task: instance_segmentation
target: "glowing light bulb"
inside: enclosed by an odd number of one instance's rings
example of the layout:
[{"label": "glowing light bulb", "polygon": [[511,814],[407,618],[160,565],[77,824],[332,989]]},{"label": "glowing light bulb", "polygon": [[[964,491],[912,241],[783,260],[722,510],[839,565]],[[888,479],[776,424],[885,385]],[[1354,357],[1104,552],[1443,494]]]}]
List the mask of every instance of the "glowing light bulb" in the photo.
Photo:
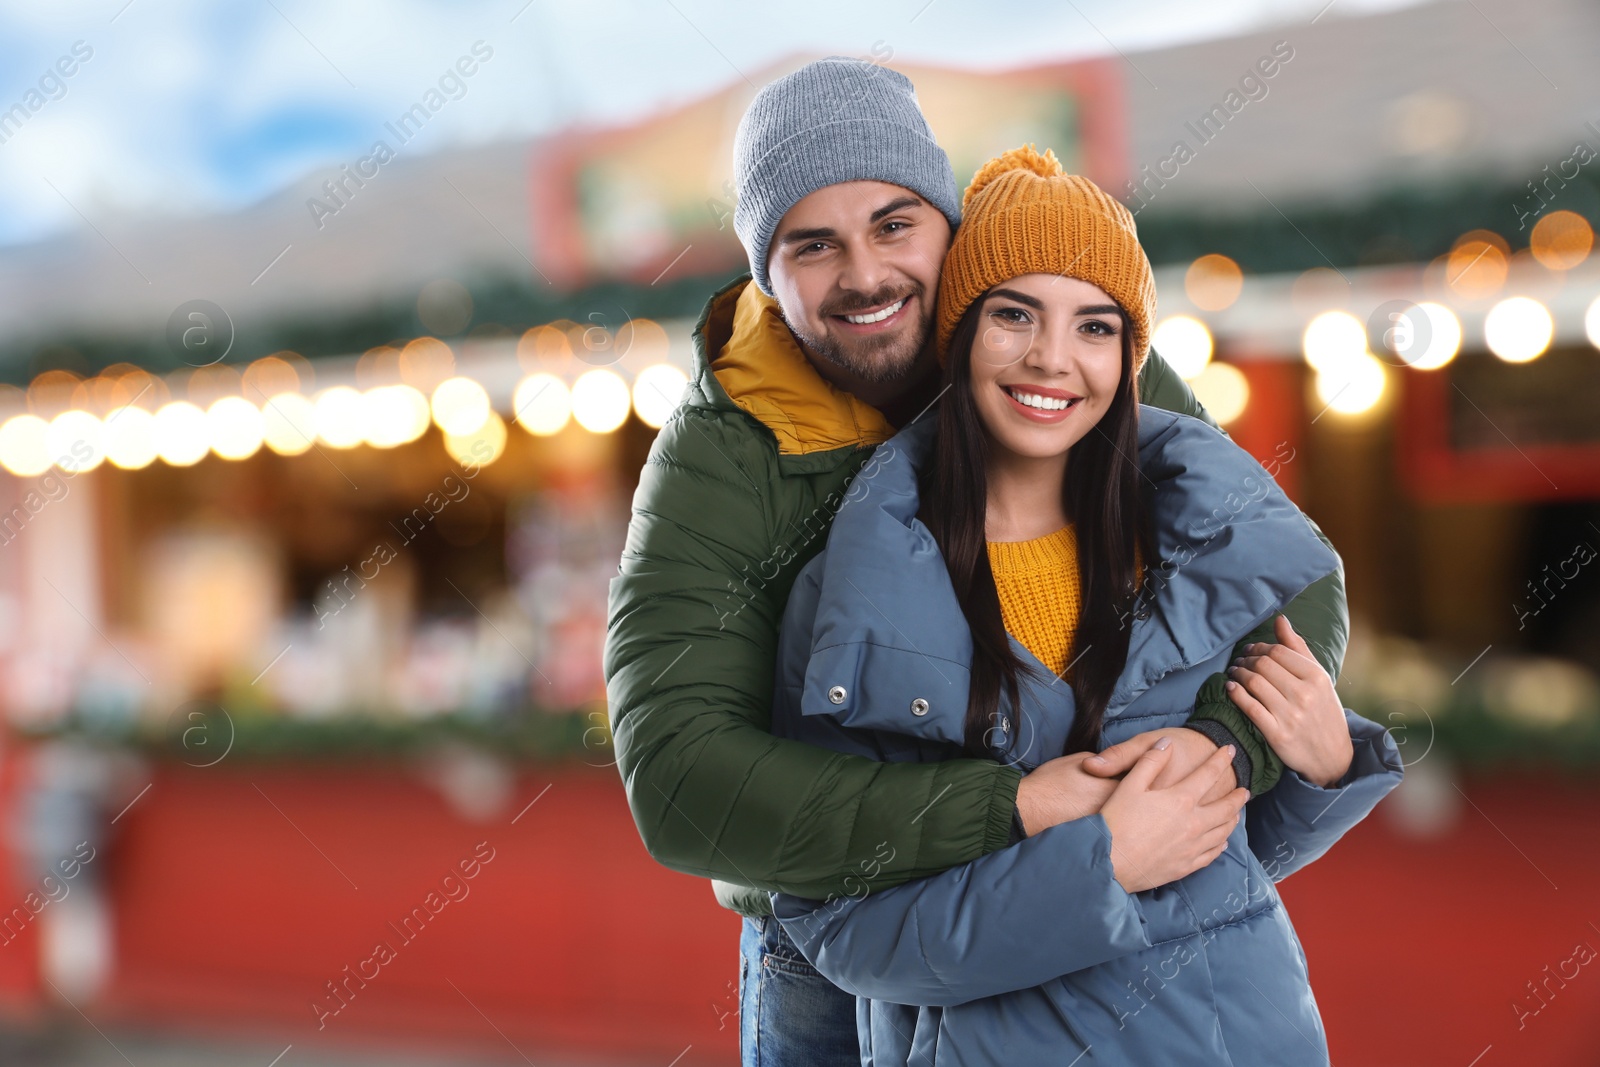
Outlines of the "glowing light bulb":
[{"label": "glowing light bulb", "polygon": [[1200,374],[1211,360],[1214,348],[1212,336],[1205,324],[1190,316],[1176,315],[1163,320],[1155,329],[1151,338],[1151,345],[1183,379],[1190,380]]}]

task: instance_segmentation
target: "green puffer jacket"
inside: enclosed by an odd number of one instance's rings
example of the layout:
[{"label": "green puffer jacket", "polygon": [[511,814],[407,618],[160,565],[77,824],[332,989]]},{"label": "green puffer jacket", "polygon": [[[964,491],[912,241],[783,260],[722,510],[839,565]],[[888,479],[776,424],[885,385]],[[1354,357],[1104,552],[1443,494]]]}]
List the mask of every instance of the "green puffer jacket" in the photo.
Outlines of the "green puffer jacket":
[{"label": "green puffer jacket", "polygon": [[[619,573],[610,584],[605,670],[613,742],[632,812],[645,845],[657,861],[680,872],[712,878],[719,903],[745,915],[771,914],[769,890],[823,900],[858,892],[871,845],[918,821],[920,845],[870,865],[873,891],[934,874],[1008,845],[1020,773],[995,761],[968,759],[931,763],[885,763],[774,737],[769,732],[778,629],[797,572],[824,546],[831,521],[872,448],[895,432],[876,410],[827,384],[806,361],[771,301],[743,277],[712,296],[694,334],[694,375],[683,400],[654,442],[640,478]],[[1335,678],[1348,637],[1342,570],[1310,586],[1284,613]],[[1275,785],[1283,766],[1248,719],[1226,698],[1219,673],[1202,685],[1192,720],[1223,726],[1247,756],[1253,795]],[[1163,359],[1148,358],[1139,380],[1141,401],[1213,422]],[[1270,620],[1242,642],[1274,639]]]}]

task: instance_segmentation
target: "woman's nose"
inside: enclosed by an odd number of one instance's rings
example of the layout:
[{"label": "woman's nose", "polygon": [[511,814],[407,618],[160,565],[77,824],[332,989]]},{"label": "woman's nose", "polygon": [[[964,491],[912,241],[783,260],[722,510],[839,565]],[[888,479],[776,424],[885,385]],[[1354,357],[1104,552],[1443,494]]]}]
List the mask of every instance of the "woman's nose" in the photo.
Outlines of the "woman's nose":
[{"label": "woman's nose", "polygon": [[1070,370],[1075,362],[1069,341],[1042,329],[1034,335],[1025,359],[1029,365],[1039,370],[1054,373],[1063,373]]}]

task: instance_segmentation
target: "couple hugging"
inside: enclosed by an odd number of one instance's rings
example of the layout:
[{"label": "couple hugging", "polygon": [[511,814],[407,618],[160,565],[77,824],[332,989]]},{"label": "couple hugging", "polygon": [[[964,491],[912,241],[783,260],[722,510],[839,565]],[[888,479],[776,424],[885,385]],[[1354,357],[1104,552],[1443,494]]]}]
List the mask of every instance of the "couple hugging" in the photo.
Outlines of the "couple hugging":
[{"label": "couple hugging", "polygon": [[1303,951],[1274,883],[1317,859],[1400,782],[1402,761],[1383,728],[1343,708],[1333,685],[1348,637],[1341,560],[1257,462],[1231,442],[1149,345],[1157,293],[1128,209],[1045,152],[1022,146],[984,164],[962,195],[903,75],[835,56],[767,85],[750,105],[736,137],[737,228],[751,272],[712,297],[697,328],[694,378],[641,473],[625,550],[611,588],[605,667],[614,745],[639,833],[658,862],[712,880],[719,902],[743,915],[738,1008],[745,1065],[1314,1065],[1330,1058]]}]

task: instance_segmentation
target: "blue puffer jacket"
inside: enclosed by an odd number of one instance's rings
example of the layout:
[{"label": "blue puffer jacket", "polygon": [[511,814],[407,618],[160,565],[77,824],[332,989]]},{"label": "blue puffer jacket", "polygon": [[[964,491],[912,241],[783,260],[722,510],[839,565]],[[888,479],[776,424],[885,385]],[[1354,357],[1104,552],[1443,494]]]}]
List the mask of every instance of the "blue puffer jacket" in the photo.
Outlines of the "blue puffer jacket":
[{"label": "blue puffer jacket", "polygon": [[[1219,859],[1175,883],[1130,895],[1114,879],[1108,825],[1099,814],[1064,823],[966,865],[868,896],[875,865],[916,842],[917,818],[895,840],[838,842],[849,863],[859,859],[862,892],[826,902],[773,894],[774,912],[806,957],[829,979],[856,996],[864,1065],[912,1065],[1323,1065],[1330,1059],[1302,948],[1273,883],[1318,858],[1399,783],[1403,768],[1394,742],[1380,726],[1346,709],[1355,754],[1349,772],[1331,788],[1319,788],[1288,768],[1275,788],[1252,800]],[[933,420],[927,417],[879,447],[839,512],[825,550],[802,571],[789,600],[781,637],[774,733],[881,760],[887,776],[898,762],[948,759],[959,753],[967,698],[972,641],[935,541],[919,519],[915,471],[931,452]],[[1147,407],[1140,412],[1139,459],[1163,565],[1147,574],[1146,606],[1134,612],[1127,663],[1105,714],[1102,747],[1187,720],[1200,682],[1225,666],[1237,640],[1339,564],[1259,463],[1199,420]],[[1024,682],[1019,707],[1007,707],[992,740],[996,755],[1026,770],[1062,752],[1075,709],[1070,685]],[[1025,663],[1038,663],[1013,637],[1012,646]]]}]

